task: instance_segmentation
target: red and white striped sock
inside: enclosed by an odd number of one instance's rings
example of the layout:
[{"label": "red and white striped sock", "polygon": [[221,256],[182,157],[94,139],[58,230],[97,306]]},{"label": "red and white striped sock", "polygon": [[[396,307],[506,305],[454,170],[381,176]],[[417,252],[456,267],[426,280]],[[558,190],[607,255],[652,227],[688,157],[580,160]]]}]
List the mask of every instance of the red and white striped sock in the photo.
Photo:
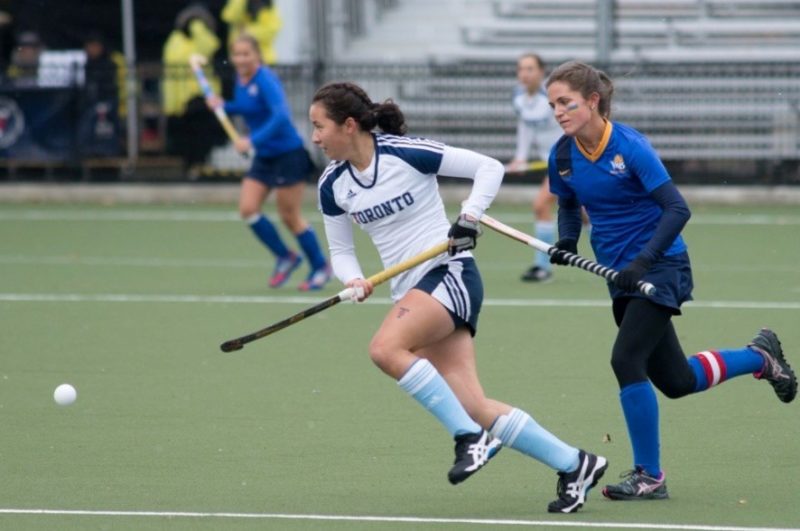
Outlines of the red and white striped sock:
[{"label": "red and white striped sock", "polygon": [[703,351],[691,357],[689,361],[698,377],[700,372],[703,375],[705,382],[702,382],[703,378],[697,378],[696,391],[702,391],[724,382],[727,378],[727,367],[724,359],[718,351]]}]

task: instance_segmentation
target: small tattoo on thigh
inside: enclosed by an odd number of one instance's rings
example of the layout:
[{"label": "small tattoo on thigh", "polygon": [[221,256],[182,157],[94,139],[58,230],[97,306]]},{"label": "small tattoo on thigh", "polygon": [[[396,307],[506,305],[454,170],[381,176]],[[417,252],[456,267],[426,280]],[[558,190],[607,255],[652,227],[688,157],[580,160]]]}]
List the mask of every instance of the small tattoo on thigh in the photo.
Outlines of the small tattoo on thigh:
[{"label": "small tattoo on thigh", "polygon": [[397,318],[399,319],[411,311],[409,308],[403,307],[399,307],[398,312]]}]

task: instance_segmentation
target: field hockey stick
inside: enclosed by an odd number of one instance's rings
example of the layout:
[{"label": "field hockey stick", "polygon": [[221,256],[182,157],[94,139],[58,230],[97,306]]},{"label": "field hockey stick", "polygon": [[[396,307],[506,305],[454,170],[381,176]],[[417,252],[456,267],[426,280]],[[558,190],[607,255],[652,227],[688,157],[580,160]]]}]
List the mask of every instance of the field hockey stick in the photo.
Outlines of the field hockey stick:
[{"label": "field hockey stick", "polygon": [[[242,349],[244,345],[272,334],[276,332],[346,300],[351,300],[355,292],[354,288],[348,287],[337,294],[313,306],[295,314],[288,318],[250,334],[238,338],[225,341],[220,347],[223,352],[230,352]],[[443,242],[423,252],[373,275],[367,279],[374,287],[381,284],[395,276],[435,257],[447,251],[449,243]]]},{"label": "field hockey stick", "polygon": [[534,172],[539,171],[547,170],[548,164],[547,160],[537,160],[528,163],[520,169],[514,170],[507,170],[507,173],[512,174],[521,174],[530,171]]},{"label": "field hockey stick", "polygon": [[[550,245],[545,242],[511,227],[485,214],[481,217],[480,222],[491,229],[499,233],[526,244],[534,248],[551,256],[559,250],[557,247]],[[572,266],[580,268],[602,277],[611,282],[614,281],[619,273],[615,270],[601,265],[595,262],[572,253],[564,252],[563,258]],[[652,284],[644,281],[639,281],[636,286],[640,292],[648,296],[654,295],[656,291],[656,287]]]},{"label": "field hockey stick", "polygon": [[[205,97],[209,98],[215,95],[204,73],[203,68],[207,61],[204,56],[197,54],[192,54],[189,59],[190,66]],[[235,142],[241,137],[221,104],[214,109],[214,114],[231,141]],[[249,158],[252,156],[252,152],[242,153],[242,157]]]},{"label": "field hockey stick", "polygon": [[529,171],[535,171],[546,170],[548,167],[548,162],[545,160],[537,160],[531,162],[526,165],[525,169]]}]

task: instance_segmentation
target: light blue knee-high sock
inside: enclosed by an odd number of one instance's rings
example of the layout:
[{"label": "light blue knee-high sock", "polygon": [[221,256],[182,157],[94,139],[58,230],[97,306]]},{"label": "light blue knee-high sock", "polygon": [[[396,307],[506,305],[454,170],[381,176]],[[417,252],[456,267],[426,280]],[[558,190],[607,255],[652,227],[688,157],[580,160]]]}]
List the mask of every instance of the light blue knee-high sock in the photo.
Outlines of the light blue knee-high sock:
[{"label": "light blue knee-high sock", "polygon": [[288,256],[290,252],[283,242],[275,227],[261,212],[249,217],[246,221],[255,235],[275,256],[280,258]]},{"label": "light blue knee-high sock", "polygon": [[[552,221],[536,221],[535,226],[535,237],[551,245],[555,243],[555,223]],[[535,265],[545,270],[550,271],[552,266],[549,260],[550,258],[548,254],[540,251],[536,251],[535,256]]]},{"label": "light blue knee-high sock", "polygon": [[620,399],[629,434],[633,452],[634,466],[641,466],[651,477],[659,477],[661,472],[660,464],[659,411],[655,392],[649,380],[628,385],[620,390]]},{"label": "light blue knee-high sock", "polygon": [[573,472],[579,465],[579,450],[566,444],[541,426],[527,413],[519,409],[514,408],[509,414],[498,416],[490,430],[493,436],[497,437],[503,444],[538,460],[556,470],[564,472]]},{"label": "light blue knee-high sock", "polygon": [[734,377],[757,372],[762,369],[764,362],[762,355],[750,348],[746,347],[738,350],[704,351],[690,357],[688,361],[696,376],[695,392],[703,391]]},{"label": "light blue knee-high sock", "polygon": [[435,416],[445,427],[453,437],[470,433],[480,433],[482,429],[467,413],[449,386],[433,365],[427,359],[417,359],[398,381],[398,385]]}]

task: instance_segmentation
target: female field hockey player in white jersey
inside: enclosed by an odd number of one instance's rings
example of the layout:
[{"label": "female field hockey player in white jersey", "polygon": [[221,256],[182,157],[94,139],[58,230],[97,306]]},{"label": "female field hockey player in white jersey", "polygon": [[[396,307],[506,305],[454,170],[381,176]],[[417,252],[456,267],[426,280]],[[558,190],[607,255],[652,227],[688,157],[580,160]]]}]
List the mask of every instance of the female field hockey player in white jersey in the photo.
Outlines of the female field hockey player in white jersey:
[{"label": "female field hockey player in white jersey", "polygon": [[[514,158],[507,166],[507,170],[513,172],[525,171],[532,151],[539,160],[547,162],[551,148],[563,133],[554,118],[552,110],[549,106],[543,86],[545,75],[545,65],[540,56],[534,53],[526,53],[519,58],[517,64],[517,79],[519,84],[513,98],[513,106],[518,120],[517,124],[516,149]],[[535,221],[535,234],[537,238],[550,244],[555,243],[555,232],[554,209],[557,197],[550,192],[548,179],[546,175],[532,204]],[[552,273],[548,254],[536,250],[534,257],[534,264],[522,274],[521,280],[528,282],[545,282],[551,279]]]},{"label": "female field hockey player in white jersey", "polygon": [[[314,141],[332,160],[319,181],[319,196],[335,275],[348,286],[362,292],[361,301],[372,293],[374,287],[365,279],[354,251],[352,226],[357,225],[369,235],[386,267],[420,253],[449,237],[449,256],[445,254],[392,279],[391,287],[394,304],[368,346],[371,360],[442,423],[455,440],[456,460],[447,477],[452,484],[462,482],[488,462],[503,444],[541,461],[558,471],[558,498],[547,506],[550,512],[574,512],[584,503],[586,494],[608,467],[605,459],[567,445],[539,425],[524,411],[486,397],[477,376],[473,338],[483,297],[482,281],[469,249],[474,248],[479,231],[478,220],[493,199],[502,181],[503,166],[493,159],[468,150],[454,148],[433,141],[402,136],[406,129],[402,112],[394,102],[373,103],[363,89],[351,83],[330,83],[317,91],[310,109]],[[454,225],[449,224],[438,189],[436,174],[473,179],[473,189]],[[383,133],[371,132],[378,126]]]},{"label": "female field hockey player in white jersey", "polygon": [[[627,125],[609,121],[613,83],[605,74],[584,63],[570,62],[557,67],[547,82],[549,101],[565,134],[551,152],[549,170],[551,189],[559,196],[559,249],[575,253],[581,228],[580,205],[585,207],[593,223],[591,243],[599,263],[621,271],[613,283],[609,283],[613,314],[618,330],[610,361],[619,385],[619,396],[633,451],[633,468],[620,483],[604,487],[603,494],[613,500],[663,499],[668,497],[664,473],[660,465],[659,410],[653,385],[673,399],[706,390],[733,377],[751,374],[770,383],[781,402],[791,402],[797,394],[797,379],[783,356],[782,347],[774,332],[762,328],[745,348],[703,351],[686,359],[671,319],[681,313],[681,303],[691,299],[692,273],[686,245],[680,234],[691,213],[654,149],[643,135]],[[641,279],[656,285],[657,291],[653,298],[640,294],[635,286]],[[554,263],[567,265],[559,251],[551,257]]]},{"label": "female field hockey player in white jersey", "polygon": [[306,177],[311,172],[312,166],[301,137],[292,124],[289,109],[280,80],[267,66],[262,65],[258,40],[247,34],[242,34],[234,40],[230,51],[237,75],[233,101],[225,102],[215,96],[208,99],[209,107],[214,108],[223,104],[227,114],[242,114],[250,130],[250,137],[240,137],[234,147],[243,154],[255,149],[255,156],[250,169],[242,181],[239,205],[240,215],[249,225],[255,235],[276,257],[276,265],[269,282],[269,287],[276,288],[286,283],[290,275],[302,262],[301,256],[286,245],[272,223],[262,212],[263,203],[274,188],[279,216],[286,227],[291,231],[309,262],[311,272],[298,288],[304,291],[321,289],[330,279],[330,268],[323,254],[313,229],[302,216],[301,209]]}]

